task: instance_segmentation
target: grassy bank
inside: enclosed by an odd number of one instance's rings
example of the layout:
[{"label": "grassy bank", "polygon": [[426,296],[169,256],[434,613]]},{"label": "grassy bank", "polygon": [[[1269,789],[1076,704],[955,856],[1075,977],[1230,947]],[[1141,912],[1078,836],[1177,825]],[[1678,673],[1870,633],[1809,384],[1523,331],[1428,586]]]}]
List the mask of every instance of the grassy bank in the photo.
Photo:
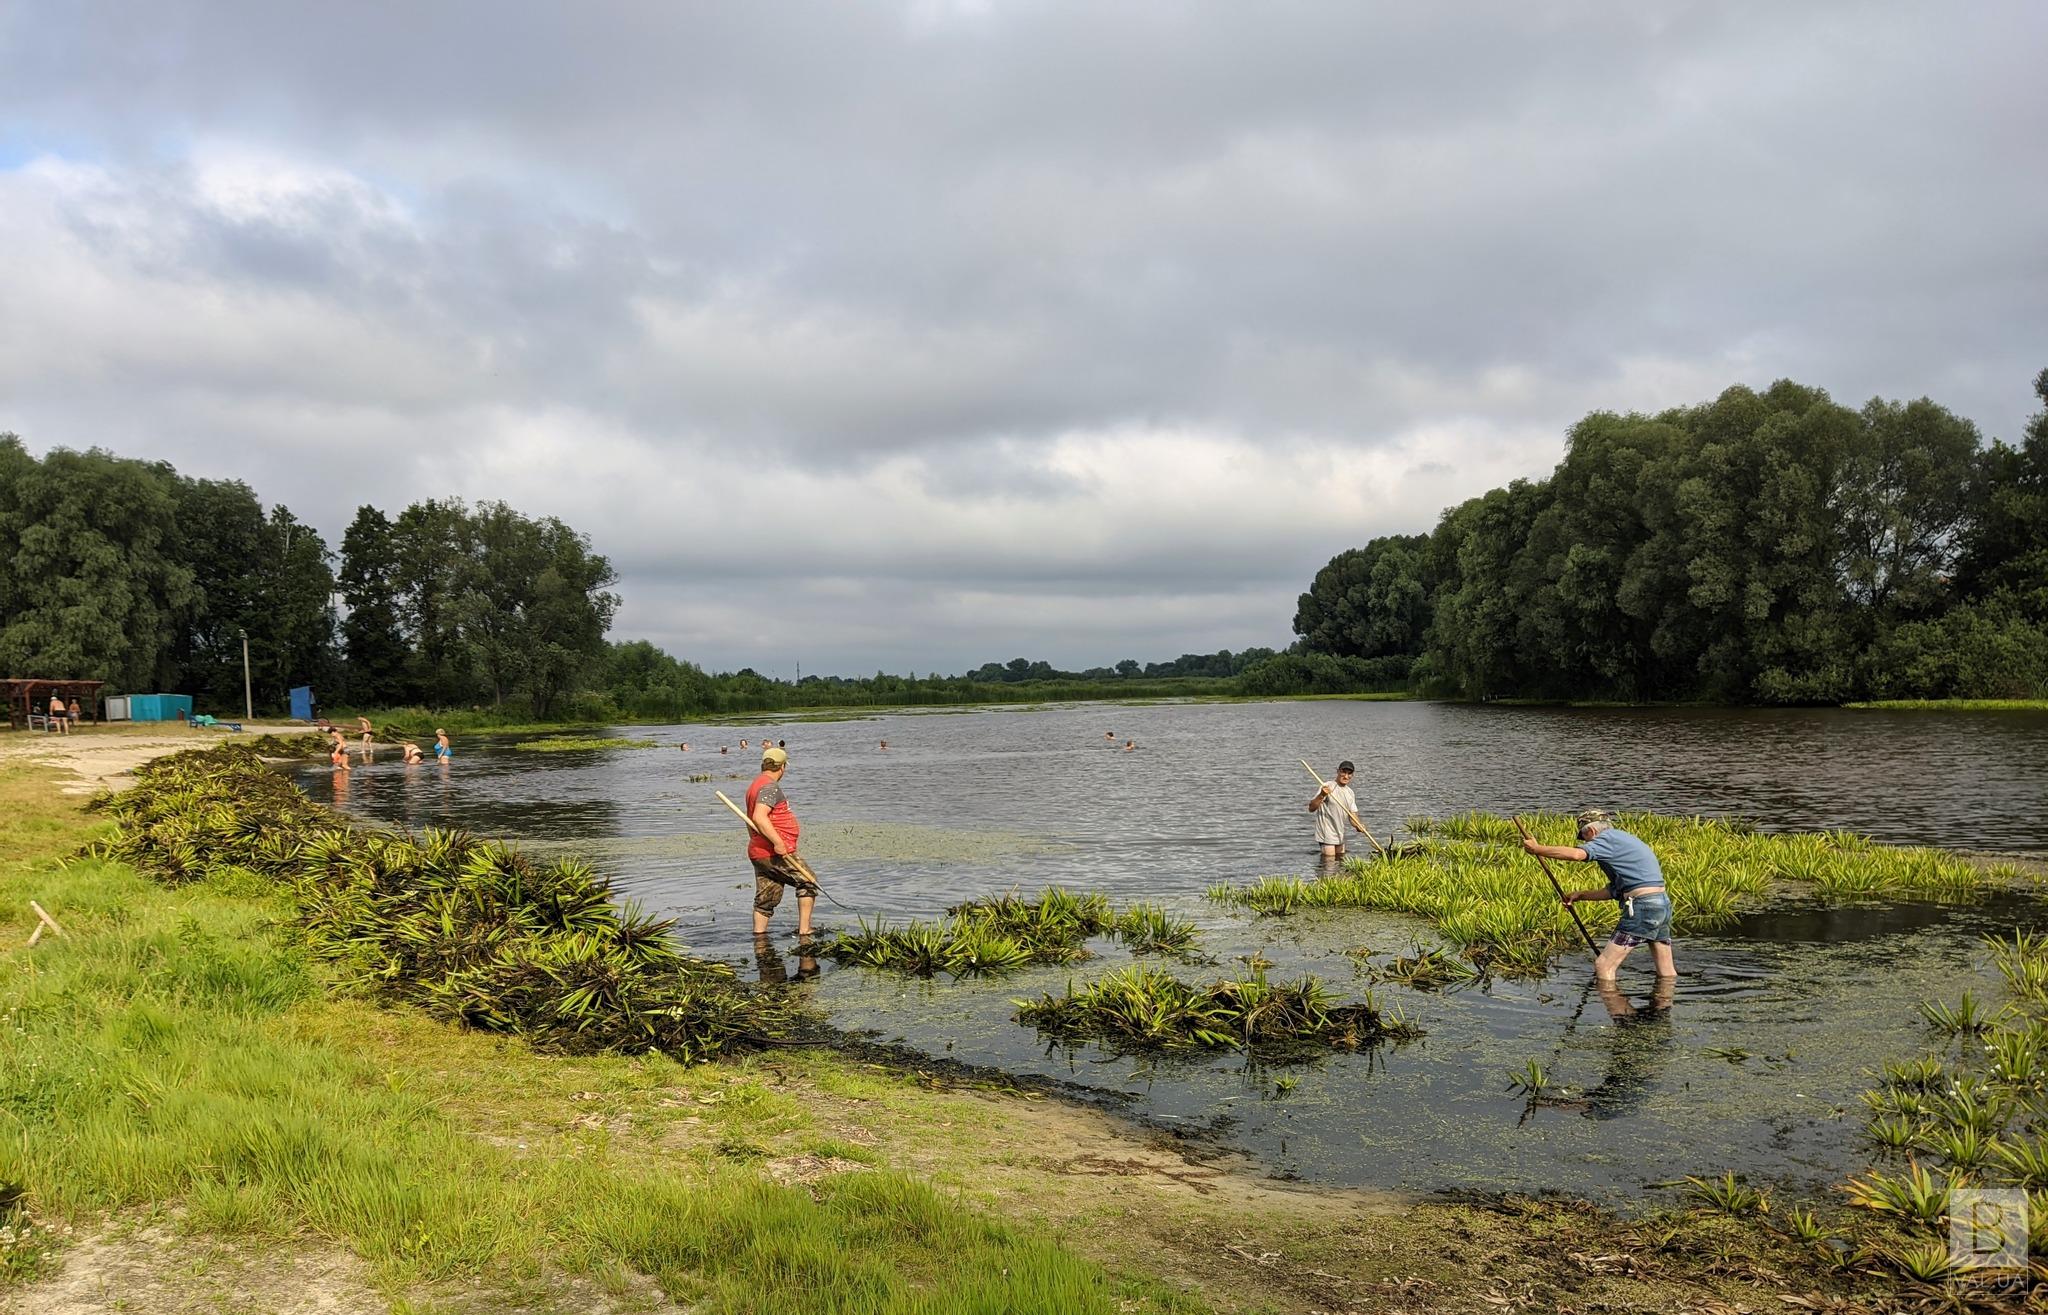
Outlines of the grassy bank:
[{"label": "grassy bank", "polygon": [[[303,911],[284,887],[229,866],[168,886],[115,859],[62,860],[108,827],[59,793],[46,769],[0,768],[0,1203],[0,1285],[28,1284],[64,1269],[68,1254],[172,1289],[122,1293],[136,1309],[264,1306],[240,1294],[259,1276],[327,1256],[344,1278],[329,1310],[625,1312],[679,1302],[699,1311],[1288,1311],[1782,1307],[1785,1295],[1818,1304],[1874,1291],[1869,1274],[1823,1271],[1795,1236],[1694,1209],[1623,1222],[1571,1203],[1483,1200],[1412,1203],[1270,1183],[1201,1152],[1131,1134],[1090,1112],[1004,1090],[1002,1079],[810,1049],[768,1049],[687,1067],[661,1053],[540,1055],[519,1038],[464,1028],[345,991],[303,930]],[[56,916],[68,934],[27,948],[31,897]],[[213,1272],[238,1274],[235,1292],[207,1287]]]},{"label": "grassy bank", "polygon": [[[485,1278],[523,1308],[544,1309],[585,1283],[619,1296],[648,1279],[670,1298],[712,1311],[1199,1310],[1145,1280],[1116,1278],[1044,1236],[1019,1232],[819,1131],[750,1067],[683,1066],[657,1053],[587,1060],[571,1073],[520,1047],[327,997],[328,970],[303,940],[290,894],[245,872],[219,871],[173,888],[145,879],[121,861],[61,859],[106,828],[61,803],[41,776],[15,767],[0,775],[0,908],[0,1018],[0,1200],[15,1198],[31,1226],[7,1247],[0,1274],[21,1282],[53,1262],[51,1225],[86,1226],[107,1213],[170,1216],[181,1231],[266,1245],[314,1240],[343,1247],[368,1263],[373,1286],[392,1297]],[[651,1147],[614,1146],[601,1129],[526,1130],[540,1092],[576,1111],[562,1080],[669,1094],[676,1122],[711,1123],[713,1134],[650,1156]],[[801,1189],[762,1174],[769,1138],[795,1132],[810,1155],[849,1167]],[[67,935],[27,949],[29,897],[56,915]],[[455,1097],[485,1092],[502,1125],[483,1135]],[[458,1080],[447,1065],[475,1066]]]}]

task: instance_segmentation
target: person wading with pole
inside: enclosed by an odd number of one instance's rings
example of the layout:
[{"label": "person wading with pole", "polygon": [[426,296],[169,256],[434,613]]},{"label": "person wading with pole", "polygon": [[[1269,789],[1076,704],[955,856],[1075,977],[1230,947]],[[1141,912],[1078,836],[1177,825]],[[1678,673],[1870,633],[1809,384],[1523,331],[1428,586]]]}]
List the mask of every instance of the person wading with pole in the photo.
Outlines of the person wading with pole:
[{"label": "person wading with pole", "polygon": [[1621,906],[1621,917],[1610,941],[1595,957],[1595,974],[1598,981],[1612,983],[1620,965],[1637,945],[1651,944],[1658,978],[1674,978],[1675,974],[1671,935],[1672,911],[1659,860],[1643,840],[1614,826],[1611,813],[1589,809],[1577,813],[1579,846],[1543,846],[1524,831],[1523,848],[1540,859],[1598,863],[1609,881],[1606,888],[1559,893],[1565,905],[1594,900],[1616,900]]},{"label": "person wading with pole", "polygon": [[1325,859],[1341,859],[1345,854],[1345,838],[1343,827],[1348,822],[1358,833],[1365,833],[1356,816],[1357,807],[1355,795],[1350,785],[1355,769],[1354,764],[1347,759],[1337,766],[1334,783],[1325,782],[1307,804],[1307,811],[1315,815],[1316,840]]},{"label": "person wading with pole", "polygon": [[746,791],[746,816],[752,821],[747,852],[756,876],[752,930],[757,938],[765,938],[772,915],[780,903],[785,885],[797,884],[798,938],[810,938],[817,890],[787,873],[783,859],[795,860],[800,828],[780,785],[788,764],[787,752],[778,746],[763,750],[760,773]]}]

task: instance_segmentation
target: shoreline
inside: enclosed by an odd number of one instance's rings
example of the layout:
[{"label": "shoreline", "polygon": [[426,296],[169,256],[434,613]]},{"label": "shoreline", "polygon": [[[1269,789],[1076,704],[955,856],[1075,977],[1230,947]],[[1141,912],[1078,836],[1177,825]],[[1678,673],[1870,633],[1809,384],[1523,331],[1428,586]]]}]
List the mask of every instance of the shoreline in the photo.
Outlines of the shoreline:
[{"label": "shoreline", "polygon": [[[1027,1236],[1050,1236],[1127,1285],[1108,1310],[1179,1312],[1497,1310],[1506,1305],[1774,1305],[1784,1296],[1838,1302],[1852,1289],[1814,1274],[1790,1280],[1770,1238],[1726,1220],[1686,1218],[1687,1244],[1712,1235],[1753,1255],[1752,1273],[1738,1274],[1655,1241],[1672,1212],[1625,1220],[1574,1202],[1446,1194],[1418,1196],[1286,1182],[1251,1158],[998,1073],[931,1061],[906,1051],[774,1049],[686,1068],[657,1056],[539,1055],[515,1037],[452,1028],[409,1010],[380,1008],[318,987],[264,1028],[270,1043],[306,1047],[372,1082],[366,1098],[462,1133],[432,1163],[441,1176],[525,1172],[517,1166],[647,1157],[720,1183],[735,1174],[829,1202],[865,1174],[895,1175],[937,1190]],[[136,1212],[58,1216],[79,1241],[52,1249],[39,1283],[0,1291],[0,1308],[33,1314],[105,1307],[62,1305],[91,1270],[143,1274],[181,1302],[218,1280],[260,1288],[269,1257],[196,1220],[194,1200],[170,1197]],[[57,946],[25,952],[26,927],[10,907],[0,911],[0,979],[9,991],[33,988],[13,971],[29,954],[80,955],[156,905],[169,913],[195,898],[258,915],[252,926],[269,926],[283,895],[197,885],[167,889],[127,876],[126,912],[113,922],[63,895],[63,880],[96,881],[93,862],[66,869],[19,859],[0,868],[8,891],[25,877],[68,928]],[[383,1310],[387,1294],[434,1297],[436,1280],[346,1230],[294,1234],[281,1262],[287,1271],[341,1275],[332,1310]],[[123,732],[79,737],[126,743],[119,762],[91,745],[68,745],[75,780],[57,781],[51,751],[0,753],[0,781],[39,777],[43,789],[76,797],[159,754],[222,741]],[[493,1308],[524,1311],[646,1309],[638,1303],[593,1299],[583,1261],[535,1255],[538,1278]],[[616,1286],[686,1302],[690,1282],[656,1266],[625,1262]],[[214,1278],[166,1278],[195,1232],[214,1258]],[[1584,1263],[1627,1253],[1627,1265]],[[467,1282],[496,1281],[479,1268]]]}]

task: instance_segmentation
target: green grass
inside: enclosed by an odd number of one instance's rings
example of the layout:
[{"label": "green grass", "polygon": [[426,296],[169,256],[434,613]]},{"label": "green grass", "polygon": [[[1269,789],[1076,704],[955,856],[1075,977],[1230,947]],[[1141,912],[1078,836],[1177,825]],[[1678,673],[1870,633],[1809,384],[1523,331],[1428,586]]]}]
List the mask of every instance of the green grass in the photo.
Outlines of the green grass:
[{"label": "green grass", "polygon": [[647,739],[560,736],[516,742],[512,747],[517,750],[533,752],[562,752],[619,749],[649,749],[659,747],[656,740]]},{"label": "green grass", "polygon": [[[1244,885],[1211,887],[1211,899],[1281,916],[1308,908],[1357,907],[1418,915],[1480,967],[1506,974],[1539,974],[1557,957],[1584,945],[1538,862],[1522,850],[1513,819],[1475,812],[1440,818],[1410,818],[1406,825],[1417,840],[1384,859],[1350,859],[1338,873],[1317,880],[1273,875]],[[1624,813],[1617,822],[1654,848],[1664,869],[1677,935],[1714,930],[1775,893],[1794,893],[1834,903],[1874,897],[1966,901],[2024,880],[2016,868],[1989,868],[1934,849],[1884,847],[1851,833],[1763,835],[1736,821]],[[1575,827],[1569,815],[1543,814],[1523,818],[1533,834],[1554,844],[1569,843]],[[1566,889],[1591,889],[1605,884],[1597,866],[1552,862],[1552,869]],[[1596,940],[1610,932],[1619,914],[1613,901],[1574,905]]]},{"label": "green grass", "polygon": [[[1160,1311],[1200,1308],[1148,1283],[1116,1278],[1047,1237],[1020,1232],[928,1184],[886,1169],[833,1176],[804,1189],[778,1186],[755,1165],[704,1149],[654,1155],[614,1145],[608,1136],[500,1126],[486,1135],[462,1120],[480,1105],[543,1091],[564,1102],[560,1064],[591,1063],[644,1086],[707,1090],[699,1072],[660,1055],[568,1062],[461,1036],[418,1018],[395,1023],[363,1001],[331,1001],[328,967],[306,938],[294,891],[233,864],[212,864],[168,885],[108,856],[60,863],[60,855],[111,830],[69,809],[46,783],[17,769],[0,771],[0,1093],[0,1289],[48,1269],[50,1223],[90,1226],[109,1213],[175,1211],[175,1228],[272,1250],[319,1239],[362,1256],[386,1293],[523,1283],[548,1275],[647,1274],[671,1300],[708,1312]],[[779,1135],[803,1116],[765,1085],[724,1079],[711,1085],[733,1136]],[[436,1090],[490,1055],[479,1100],[444,1104]],[[68,934],[26,948],[28,898],[51,910]],[[381,1052],[368,1038],[396,1027],[397,1047]]]}]

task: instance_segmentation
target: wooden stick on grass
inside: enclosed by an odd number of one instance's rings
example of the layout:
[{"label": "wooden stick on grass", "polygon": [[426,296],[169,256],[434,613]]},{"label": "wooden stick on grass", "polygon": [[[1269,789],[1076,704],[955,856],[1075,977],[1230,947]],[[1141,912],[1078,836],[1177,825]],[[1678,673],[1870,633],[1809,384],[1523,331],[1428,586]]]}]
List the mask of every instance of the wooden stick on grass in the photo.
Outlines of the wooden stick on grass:
[{"label": "wooden stick on grass", "polygon": [[28,942],[30,946],[35,945],[46,929],[58,936],[65,936],[64,931],[37,901],[29,900],[30,906],[38,917],[39,923],[33,930]]},{"label": "wooden stick on grass", "polygon": [[[1364,834],[1382,858],[1388,857],[1387,851],[1365,826],[1354,811],[1346,809],[1347,815],[1360,832]],[[1328,786],[1306,759],[1299,761],[1320,786]]]}]

